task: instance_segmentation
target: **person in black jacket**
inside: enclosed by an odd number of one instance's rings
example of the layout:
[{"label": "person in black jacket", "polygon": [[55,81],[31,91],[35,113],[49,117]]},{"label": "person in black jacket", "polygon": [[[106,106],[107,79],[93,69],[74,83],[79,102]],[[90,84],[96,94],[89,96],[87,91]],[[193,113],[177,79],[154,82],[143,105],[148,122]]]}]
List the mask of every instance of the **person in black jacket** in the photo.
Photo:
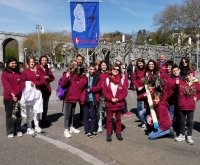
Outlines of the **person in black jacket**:
[{"label": "person in black jacket", "polygon": [[128,77],[131,82],[130,83],[130,89],[135,90],[134,85],[133,87],[132,76],[135,70],[135,62],[133,59],[127,68],[127,71]]},{"label": "person in black jacket", "polygon": [[93,88],[93,90],[96,86],[98,89],[97,85],[100,80],[99,76],[96,73],[96,71],[95,64],[91,63],[90,66],[89,70],[89,74],[86,74],[86,75],[88,78],[88,85],[86,89],[85,90],[85,97],[83,111],[84,109],[84,127],[86,136],[90,138],[94,136],[98,136],[96,132],[97,127],[96,129],[97,110],[97,106],[99,101],[99,97],[96,95],[99,93],[93,92],[89,89]]}]

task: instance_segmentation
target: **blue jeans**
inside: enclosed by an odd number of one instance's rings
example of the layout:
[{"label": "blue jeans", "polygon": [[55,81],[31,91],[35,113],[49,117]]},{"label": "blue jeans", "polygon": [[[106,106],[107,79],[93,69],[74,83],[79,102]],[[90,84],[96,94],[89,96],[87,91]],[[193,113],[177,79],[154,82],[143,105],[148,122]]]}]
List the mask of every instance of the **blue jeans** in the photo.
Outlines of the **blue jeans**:
[{"label": "blue jeans", "polygon": [[146,109],[142,109],[141,111],[140,109],[138,116],[140,119],[142,123],[143,124],[147,124],[145,117],[146,115]]},{"label": "blue jeans", "polygon": [[164,131],[159,128],[158,129],[154,129],[149,135],[149,139],[152,140],[156,139],[157,138],[161,137],[170,133],[170,130],[169,129]]},{"label": "blue jeans", "polygon": [[[139,116],[139,111],[143,109],[142,106],[142,102],[144,101],[137,101],[137,116]],[[145,91],[144,87],[141,91],[136,90],[136,92],[137,96],[138,96],[145,92]]]},{"label": "blue jeans", "polygon": [[175,106],[174,105],[170,105],[169,107],[169,111],[172,122],[174,118],[174,114]]}]

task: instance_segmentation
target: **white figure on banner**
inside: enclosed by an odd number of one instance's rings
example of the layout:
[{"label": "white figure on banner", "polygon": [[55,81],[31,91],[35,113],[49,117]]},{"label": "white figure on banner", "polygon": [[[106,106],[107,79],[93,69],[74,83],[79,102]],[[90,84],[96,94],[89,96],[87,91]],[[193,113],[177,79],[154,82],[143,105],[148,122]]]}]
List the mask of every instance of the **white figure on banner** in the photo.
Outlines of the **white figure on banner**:
[{"label": "white figure on banner", "polygon": [[74,17],[75,17],[73,25],[73,30],[78,32],[82,32],[85,31],[85,25],[86,27],[85,22],[85,15],[83,6],[81,4],[77,4],[77,5],[74,10]]}]

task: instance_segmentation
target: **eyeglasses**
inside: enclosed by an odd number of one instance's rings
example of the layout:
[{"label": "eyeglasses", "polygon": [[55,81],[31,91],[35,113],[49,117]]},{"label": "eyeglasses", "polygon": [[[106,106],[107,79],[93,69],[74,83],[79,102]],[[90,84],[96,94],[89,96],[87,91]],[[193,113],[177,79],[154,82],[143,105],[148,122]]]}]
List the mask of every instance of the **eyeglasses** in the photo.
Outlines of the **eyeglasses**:
[{"label": "eyeglasses", "polygon": [[119,69],[115,68],[111,69],[114,70],[119,71]]}]

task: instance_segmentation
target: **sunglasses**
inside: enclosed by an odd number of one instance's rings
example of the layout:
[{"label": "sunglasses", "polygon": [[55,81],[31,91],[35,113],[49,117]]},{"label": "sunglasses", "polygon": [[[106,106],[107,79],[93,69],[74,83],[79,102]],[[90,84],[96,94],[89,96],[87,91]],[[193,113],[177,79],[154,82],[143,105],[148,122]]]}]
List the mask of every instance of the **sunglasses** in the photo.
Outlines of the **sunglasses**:
[{"label": "sunglasses", "polygon": [[114,70],[119,71],[119,69],[115,68],[111,69]]}]

